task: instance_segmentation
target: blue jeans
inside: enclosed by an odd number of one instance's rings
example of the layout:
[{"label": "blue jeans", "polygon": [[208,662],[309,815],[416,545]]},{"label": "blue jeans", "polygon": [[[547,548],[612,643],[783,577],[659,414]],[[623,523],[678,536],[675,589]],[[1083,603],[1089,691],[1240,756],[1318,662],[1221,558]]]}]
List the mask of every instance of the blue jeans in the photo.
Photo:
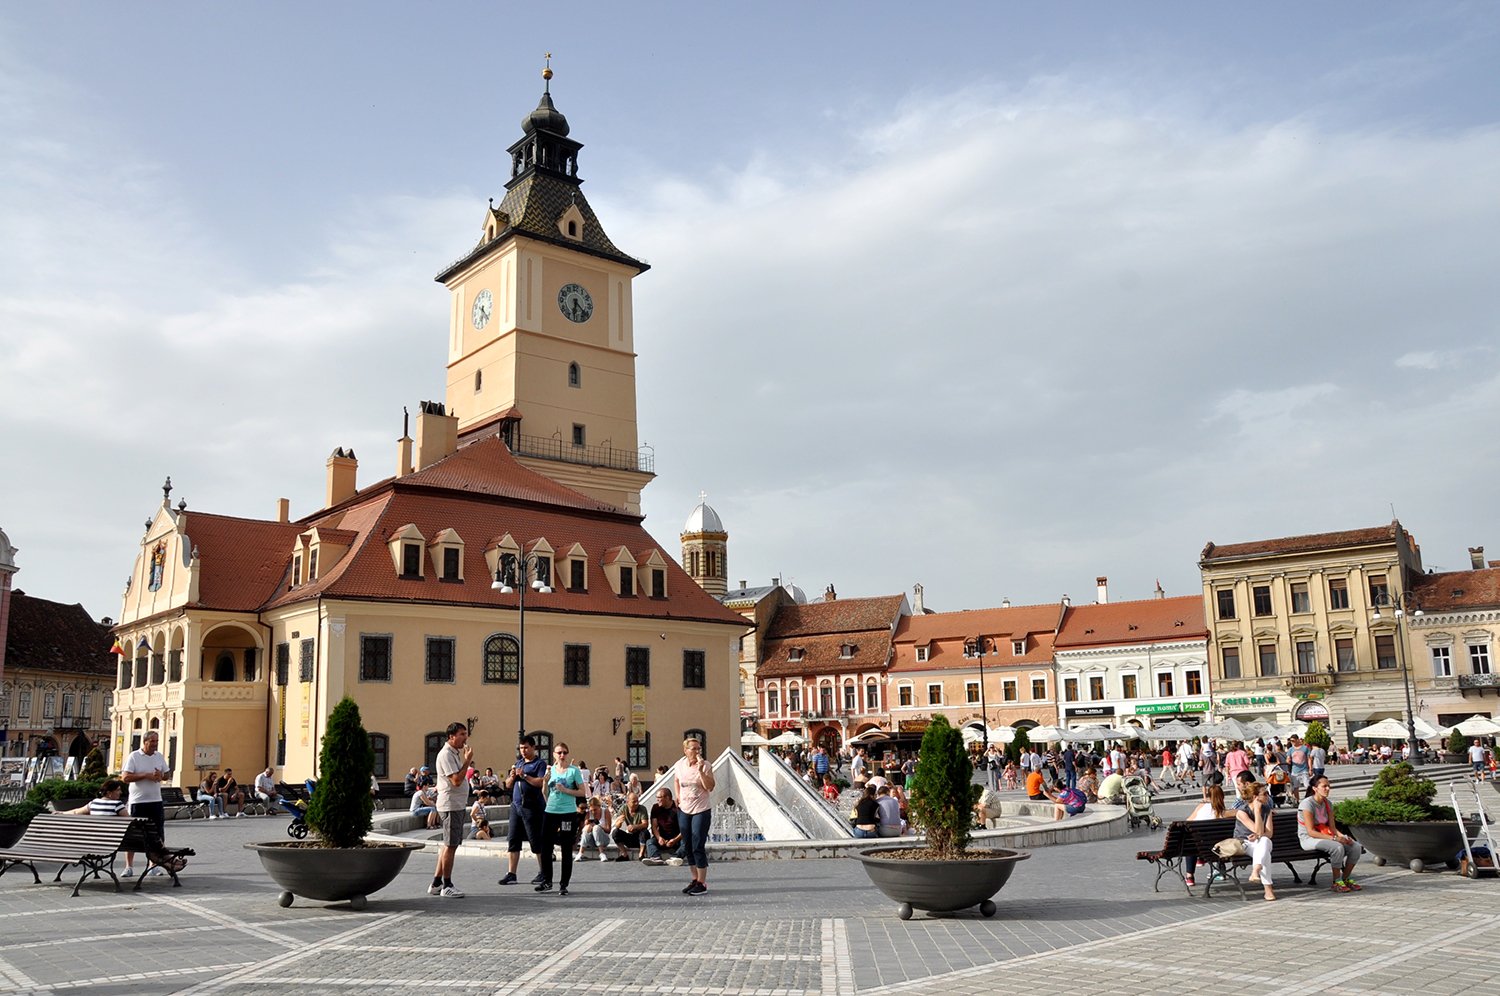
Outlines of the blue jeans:
[{"label": "blue jeans", "polygon": [[1065,780],[1067,788],[1072,789],[1076,788],[1076,780],[1077,776],[1076,767],[1070,767],[1065,769]]},{"label": "blue jeans", "polygon": [[677,857],[686,862],[687,856],[687,843],[685,834],[678,842],[676,846],[669,849],[663,849],[656,841],[654,837],[648,840],[646,844],[647,856],[651,858],[662,858]]},{"label": "blue jeans", "polygon": [[698,813],[680,813],[680,819],[684,822],[683,837],[687,847],[686,861],[692,868],[706,868],[708,863],[706,846],[712,819],[712,810],[706,810]]}]

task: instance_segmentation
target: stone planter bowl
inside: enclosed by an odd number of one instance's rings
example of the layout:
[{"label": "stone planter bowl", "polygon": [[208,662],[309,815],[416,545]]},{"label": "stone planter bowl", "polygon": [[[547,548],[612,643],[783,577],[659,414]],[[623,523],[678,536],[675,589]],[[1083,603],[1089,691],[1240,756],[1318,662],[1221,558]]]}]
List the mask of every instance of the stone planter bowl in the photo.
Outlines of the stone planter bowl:
[{"label": "stone planter bowl", "polygon": [[424,843],[417,841],[396,842],[375,847],[345,849],[300,846],[297,842],[289,842],[249,843],[243,846],[256,852],[268,874],[283,890],[278,897],[280,906],[289,907],[296,896],[320,902],[349,902],[354,909],[363,909],[367,896],[390,884],[403,869],[413,851],[422,849]]},{"label": "stone planter bowl", "polygon": [[[1442,864],[1450,868],[1458,868],[1458,854],[1463,850],[1464,841],[1456,821],[1429,821],[1425,822],[1388,822],[1354,825],[1349,832],[1375,857],[1377,866],[1389,863],[1407,865],[1412,871],[1421,872],[1429,865]],[[1466,821],[1470,837],[1477,831],[1477,824]]]},{"label": "stone planter bowl", "polygon": [[916,909],[932,912],[951,912],[977,906],[984,917],[993,916],[997,909],[991,898],[1006,884],[1018,862],[1031,857],[1027,852],[1002,849],[980,852],[984,858],[947,861],[900,859],[886,856],[899,849],[875,849],[855,854],[877,889],[899,903],[898,916],[906,921]]}]

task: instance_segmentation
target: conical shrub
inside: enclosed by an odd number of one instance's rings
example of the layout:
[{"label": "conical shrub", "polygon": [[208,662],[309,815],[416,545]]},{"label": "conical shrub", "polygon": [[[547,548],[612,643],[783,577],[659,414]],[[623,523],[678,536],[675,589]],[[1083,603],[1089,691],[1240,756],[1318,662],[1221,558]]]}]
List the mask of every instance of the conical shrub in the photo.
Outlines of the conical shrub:
[{"label": "conical shrub", "polygon": [[968,846],[974,821],[973,808],[982,789],[973,782],[973,768],[959,732],[941,714],[931,721],[922,740],[920,755],[910,788],[909,808],[914,821],[925,833],[928,845],[940,858],[952,858]]},{"label": "conical shrub", "polygon": [[373,802],[370,791],[370,782],[374,765],[374,753],[363,725],[357,704],[346,696],[332,712],[323,738],[320,755],[320,777],[308,808],[306,823],[329,847],[342,848],[360,847],[372,826]]}]

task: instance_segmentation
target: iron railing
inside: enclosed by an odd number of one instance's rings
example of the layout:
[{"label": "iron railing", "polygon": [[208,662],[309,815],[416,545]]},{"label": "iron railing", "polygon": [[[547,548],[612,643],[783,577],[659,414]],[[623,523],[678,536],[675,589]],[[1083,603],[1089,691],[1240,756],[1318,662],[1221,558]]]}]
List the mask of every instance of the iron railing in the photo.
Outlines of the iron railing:
[{"label": "iron railing", "polygon": [[654,474],[654,453],[645,448],[635,451],[617,449],[607,444],[597,445],[576,445],[560,437],[541,437],[522,434],[511,435],[511,449],[514,454],[574,464]]}]

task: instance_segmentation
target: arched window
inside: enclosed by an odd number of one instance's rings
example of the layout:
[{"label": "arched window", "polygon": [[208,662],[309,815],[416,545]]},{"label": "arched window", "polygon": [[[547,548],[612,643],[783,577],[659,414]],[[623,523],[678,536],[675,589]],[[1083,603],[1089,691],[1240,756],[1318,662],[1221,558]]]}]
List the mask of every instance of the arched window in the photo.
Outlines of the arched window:
[{"label": "arched window", "polygon": [[134,683],[136,687],[145,687],[147,684],[147,675],[149,659],[149,652],[135,657],[135,669]]},{"label": "arched window", "polygon": [[581,368],[577,362],[570,362],[568,369],[568,386],[576,388],[581,386]]},{"label": "arched window", "polygon": [[519,683],[520,661],[519,641],[509,634],[494,634],[486,640],[484,652],[483,682],[488,683]]},{"label": "arched window", "polygon": [[447,741],[446,733],[440,732],[431,732],[424,737],[424,757],[423,764],[429,767],[435,774],[436,768],[436,757]]},{"label": "arched window", "polygon": [[228,650],[220,650],[216,657],[212,680],[216,682],[231,682],[235,680],[235,665],[233,653]]},{"label": "arched window", "polygon": [[122,659],[119,663],[119,673],[118,688],[123,690],[132,687],[132,662],[127,659]]},{"label": "arched window", "polygon": [[374,756],[374,764],[373,773],[376,778],[388,778],[389,758],[389,736],[379,733],[369,733],[369,740]]}]

